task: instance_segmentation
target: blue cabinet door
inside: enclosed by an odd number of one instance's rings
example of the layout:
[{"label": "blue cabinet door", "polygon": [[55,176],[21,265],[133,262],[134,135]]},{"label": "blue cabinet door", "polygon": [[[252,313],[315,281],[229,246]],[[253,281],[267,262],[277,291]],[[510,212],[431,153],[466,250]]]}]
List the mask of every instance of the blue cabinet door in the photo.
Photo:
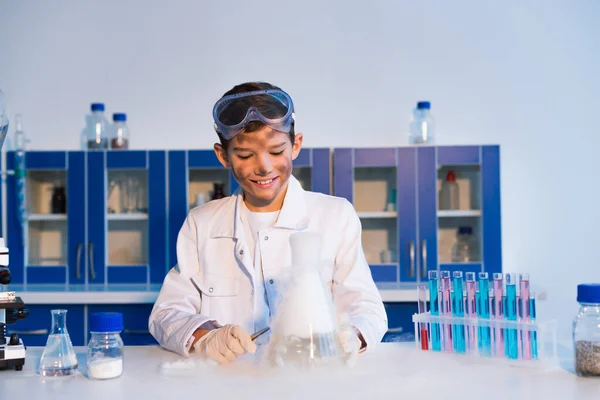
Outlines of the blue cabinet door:
[{"label": "blue cabinet door", "polygon": [[[353,204],[361,221],[363,249],[373,277],[376,282],[398,282],[403,273],[402,269],[408,254],[402,247],[403,240],[407,242],[400,220],[397,216],[403,214],[402,201],[407,198],[401,183],[403,179],[402,175],[406,173],[400,160],[398,149],[394,148],[335,148],[333,156],[334,195],[345,198]],[[391,193],[395,190],[397,194],[395,203],[386,191],[378,194],[379,201],[372,203],[368,200],[369,196],[357,191],[356,186],[359,181],[370,182],[377,181]],[[371,236],[369,232],[380,232],[387,238],[387,244],[377,243],[372,246],[365,246],[365,240]],[[389,254],[387,261],[381,253]],[[386,211],[386,206],[394,209]]]},{"label": "blue cabinet door", "polygon": [[26,319],[20,320],[13,324],[7,326],[7,330],[8,334],[17,333],[21,338],[26,346],[45,346],[52,327],[51,309],[64,309],[68,311],[66,315],[66,325],[71,341],[74,346],[82,346],[85,344],[84,309],[84,305],[60,304],[53,305],[28,305],[29,315]]},{"label": "blue cabinet door", "polygon": [[[17,183],[17,178],[14,174],[7,177],[7,244],[10,250],[10,264],[13,283],[64,283],[68,281],[67,271],[68,257],[68,237],[67,220],[68,214],[52,214],[50,208],[50,202],[43,204],[44,211],[37,210],[34,206],[46,197],[32,191],[33,183],[31,176],[36,175],[36,182],[41,179],[45,180],[36,189],[41,190],[47,190],[46,184],[51,185],[63,180],[65,184],[69,185],[68,180],[65,176],[68,168],[67,152],[61,151],[33,151],[25,153],[26,184],[25,189],[26,194],[27,220],[23,223],[19,222],[18,210],[19,206]],[[51,231],[64,242],[56,244],[61,249],[52,249],[54,259],[50,257],[40,245],[41,237],[40,231]],[[7,153],[7,169],[14,170],[15,166],[15,152],[11,151]],[[32,241],[31,234],[34,230],[37,235]],[[36,257],[30,257],[29,249]]]},{"label": "blue cabinet door", "polygon": [[397,174],[398,200],[399,250],[400,248],[399,269],[399,277],[401,282],[416,282],[419,273],[418,246],[418,237],[417,233],[418,217],[417,213],[418,207],[418,200],[416,178],[417,180],[417,148],[398,148],[398,172]]},{"label": "blue cabinet door", "polygon": [[484,269],[490,274],[502,272],[501,231],[501,208],[500,185],[500,150],[499,146],[490,146],[482,146],[481,153],[482,197],[482,212],[483,234],[484,239],[483,244],[483,261]]},{"label": "blue cabinet door", "polygon": [[105,249],[107,245],[107,184],[106,151],[89,151],[87,154],[87,241],[86,245],[87,271],[87,282],[92,284],[97,283],[105,283],[105,274],[107,262]]},{"label": "blue cabinet door", "polygon": [[87,240],[86,223],[85,225],[87,211],[86,192],[86,182],[87,160],[86,153],[82,151],[73,151],[68,153],[67,188],[68,247],[68,274],[70,283],[80,284],[86,282],[88,261],[86,254]]},{"label": "blue cabinet door", "polygon": [[434,147],[422,147],[417,149],[418,180],[418,228],[418,242],[415,247],[418,249],[417,260],[417,277],[419,281],[424,281],[428,279],[427,270],[438,270],[438,235],[437,212],[437,179],[436,156]]}]

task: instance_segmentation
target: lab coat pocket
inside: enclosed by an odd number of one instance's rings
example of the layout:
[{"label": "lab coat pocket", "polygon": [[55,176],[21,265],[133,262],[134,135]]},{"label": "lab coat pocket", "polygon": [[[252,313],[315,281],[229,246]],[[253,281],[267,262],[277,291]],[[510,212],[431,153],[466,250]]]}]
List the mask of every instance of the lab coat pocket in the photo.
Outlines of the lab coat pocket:
[{"label": "lab coat pocket", "polygon": [[194,281],[201,291],[202,301],[201,310],[201,314],[215,319],[221,323],[227,323],[231,317],[232,311],[236,309],[235,305],[239,292],[239,279],[210,273],[204,273],[200,279],[194,277]]}]

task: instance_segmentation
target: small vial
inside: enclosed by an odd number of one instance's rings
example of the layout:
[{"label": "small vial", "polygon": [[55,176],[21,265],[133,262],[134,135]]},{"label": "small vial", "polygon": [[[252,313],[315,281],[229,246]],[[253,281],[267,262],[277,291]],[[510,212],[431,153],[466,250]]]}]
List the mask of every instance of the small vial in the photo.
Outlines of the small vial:
[{"label": "small vial", "polygon": [[123,329],[123,318],[121,313],[111,312],[100,312],[91,314],[90,319],[90,328],[91,336],[88,346],[87,369],[89,378],[101,380],[116,378],[122,375],[123,369],[123,349],[124,345],[120,333]]}]

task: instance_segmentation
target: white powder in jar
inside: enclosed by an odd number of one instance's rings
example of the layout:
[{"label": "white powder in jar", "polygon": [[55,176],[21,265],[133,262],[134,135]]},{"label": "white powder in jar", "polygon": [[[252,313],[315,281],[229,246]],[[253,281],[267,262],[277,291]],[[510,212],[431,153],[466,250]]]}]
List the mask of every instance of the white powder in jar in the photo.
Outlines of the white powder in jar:
[{"label": "white powder in jar", "polygon": [[87,366],[89,378],[94,379],[108,379],[115,378],[121,375],[123,370],[123,358],[101,358],[96,360],[89,362]]}]

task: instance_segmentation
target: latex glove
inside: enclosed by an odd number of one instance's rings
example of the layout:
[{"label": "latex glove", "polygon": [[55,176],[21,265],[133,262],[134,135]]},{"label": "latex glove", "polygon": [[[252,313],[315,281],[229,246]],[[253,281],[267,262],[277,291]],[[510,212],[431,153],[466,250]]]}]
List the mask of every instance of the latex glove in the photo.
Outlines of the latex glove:
[{"label": "latex glove", "polygon": [[358,329],[351,325],[349,315],[347,314],[341,314],[339,318],[340,335],[339,336],[342,349],[345,354],[345,360],[347,365],[351,366],[355,365],[360,350],[362,346],[361,334]]},{"label": "latex glove", "polygon": [[222,365],[228,364],[233,361],[239,356],[247,352],[251,353],[255,353],[256,349],[256,345],[252,340],[250,334],[244,330],[241,326],[228,324],[217,329],[212,330],[201,338],[193,345],[196,352],[217,362]]}]

